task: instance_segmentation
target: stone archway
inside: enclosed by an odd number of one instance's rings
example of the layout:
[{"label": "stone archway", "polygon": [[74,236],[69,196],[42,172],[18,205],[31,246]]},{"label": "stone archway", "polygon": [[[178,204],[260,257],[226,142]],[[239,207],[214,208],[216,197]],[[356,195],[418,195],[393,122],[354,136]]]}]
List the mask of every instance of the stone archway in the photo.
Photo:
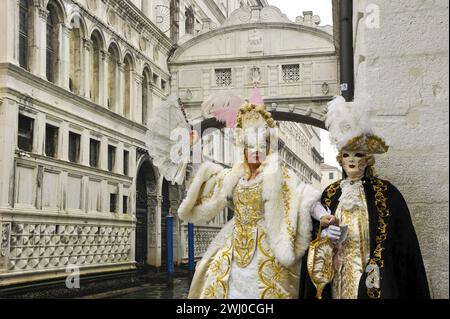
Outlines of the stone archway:
[{"label": "stone archway", "polygon": [[157,225],[158,204],[157,185],[157,177],[154,169],[148,157],[144,156],[141,160],[136,179],[136,219],[135,242],[135,260],[138,266],[144,267],[148,265],[157,266],[157,261],[155,257],[157,252],[157,231],[156,233]]}]

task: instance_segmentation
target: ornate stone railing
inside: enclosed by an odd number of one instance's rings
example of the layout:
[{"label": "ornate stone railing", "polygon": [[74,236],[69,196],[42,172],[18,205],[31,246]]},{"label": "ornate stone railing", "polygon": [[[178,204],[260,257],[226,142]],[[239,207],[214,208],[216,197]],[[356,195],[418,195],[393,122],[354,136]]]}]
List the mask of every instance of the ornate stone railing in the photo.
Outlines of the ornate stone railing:
[{"label": "ornate stone railing", "polygon": [[[195,259],[199,259],[203,256],[207,249],[209,245],[219,232],[223,226],[209,225],[203,225],[199,226],[195,225],[194,228],[194,251]],[[187,225],[182,225],[181,231],[181,235],[182,245],[183,249],[182,262],[187,262],[188,258],[188,229]]]},{"label": "ornate stone railing", "polygon": [[61,223],[49,224],[30,222],[7,222],[2,224],[1,256],[7,259],[6,267],[8,272],[18,272],[57,269],[65,268],[70,265],[83,266],[131,262],[131,237],[132,231],[131,227],[121,226],[110,226],[91,224],[75,224]]}]

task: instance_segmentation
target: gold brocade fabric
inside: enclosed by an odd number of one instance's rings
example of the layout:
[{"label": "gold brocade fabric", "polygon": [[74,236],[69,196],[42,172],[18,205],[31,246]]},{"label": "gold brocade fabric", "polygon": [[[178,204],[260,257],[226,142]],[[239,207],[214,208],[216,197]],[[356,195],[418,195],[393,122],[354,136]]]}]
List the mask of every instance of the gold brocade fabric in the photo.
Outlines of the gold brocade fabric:
[{"label": "gold brocade fabric", "polygon": [[253,257],[257,243],[258,237],[258,231],[257,222],[263,218],[262,209],[263,211],[262,192],[262,183],[260,182],[248,187],[238,184],[235,189],[233,199],[235,210],[235,216],[236,220],[233,237],[233,246],[234,252],[233,259],[239,267],[245,267],[249,265]]},{"label": "gold brocade fabric", "polygon": [[[300,268],[298,263],[288,268],[280,264],[274,256],[270,248],[264,225],[264,204],[262,198],[262,181],[247,184],[241,180],[235,188],[233,195],[233,199],[235,214],[235,222],[233,231],[225,240],[222,247],[217,249],[209,258],[203,258],[197,266],[189,294],[189,298],[211,298],[215,299],[238,298],[258,298],[265,299],[298,298],[299,272]],[[229,283],[234,279],[233,285]]]},{"label": "gold brocade fabric", "polygon": [[343,242],[339,252],[342,263],[336,270],[335,276],[332,283],[332,291],[333,299],[357,299],[358,295],[358,290],[360,279],[365,269],[367,263],[370,257],[370,245],[369,230],[368,213],[366,201],[362,184],[355,188],[360,205],[356,206],[351,209],[344,208],[341,202],[338,206],[335,214],[341,225],[348,225],[348,232],[347,239]]}]

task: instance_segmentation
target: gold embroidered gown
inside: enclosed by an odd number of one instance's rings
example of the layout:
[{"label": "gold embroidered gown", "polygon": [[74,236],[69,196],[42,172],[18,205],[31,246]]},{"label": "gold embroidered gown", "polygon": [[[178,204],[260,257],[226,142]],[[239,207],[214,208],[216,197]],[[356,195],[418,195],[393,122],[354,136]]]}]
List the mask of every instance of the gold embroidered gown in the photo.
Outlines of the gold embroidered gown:
[{"label": "gold embroidered gown", "polygon": [[233,192],[233,201],[235,213],[234,222],[226,227],[233,227],[232,235],[225,239],[225,244],[208,258],[203,260],[198,264],[189,295],[190,298],[237,299],[258,299],[297,298],[298,294],[299,272],[299,267],[297,263],[288,268],[280,264],[273,255],[269,246],[267,234],[264,224],[264,208],[262,196],[262,180],[259,175],[255,180],[248,182],[242,177]]},{"label": "gold embroidered gown", "polygon": [[370,250],[368,212],[362,181],[351,182],[348,180],[341,181],[342,194],[335,215],[341,225],[348,225],[348,234],[346,240],[342,243],[335,261],[336,272],[332,284],[332,295],[333,299],[357,299],[358,295],[358,288],[361,276],[365,270],[368,261],[370,257]]}]

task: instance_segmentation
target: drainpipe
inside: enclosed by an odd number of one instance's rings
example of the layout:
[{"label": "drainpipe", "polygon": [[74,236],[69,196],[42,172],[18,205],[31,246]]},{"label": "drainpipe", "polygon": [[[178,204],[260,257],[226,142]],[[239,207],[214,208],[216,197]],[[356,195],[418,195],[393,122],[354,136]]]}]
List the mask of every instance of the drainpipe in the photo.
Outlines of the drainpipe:
[{"label": "drainpipe", "polygon": [[353,0],[341,0],[339,8],[339,18],[340,52],[340,73],[341,93],[346,101],[352,101],[354,97],[354,63],[353,40]]}]

